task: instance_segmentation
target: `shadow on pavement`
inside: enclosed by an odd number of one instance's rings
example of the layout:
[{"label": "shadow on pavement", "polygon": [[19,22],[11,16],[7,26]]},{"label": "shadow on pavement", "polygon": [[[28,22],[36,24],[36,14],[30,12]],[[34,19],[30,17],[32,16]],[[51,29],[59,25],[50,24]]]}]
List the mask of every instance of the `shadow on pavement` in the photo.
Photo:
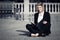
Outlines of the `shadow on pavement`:
[{"label": "shadow on pavement", "polygon": [[30,36],[30,32],[23,30],[15,30],[18,32],[22,32],[22,33],[18,35],[22,36]]}]

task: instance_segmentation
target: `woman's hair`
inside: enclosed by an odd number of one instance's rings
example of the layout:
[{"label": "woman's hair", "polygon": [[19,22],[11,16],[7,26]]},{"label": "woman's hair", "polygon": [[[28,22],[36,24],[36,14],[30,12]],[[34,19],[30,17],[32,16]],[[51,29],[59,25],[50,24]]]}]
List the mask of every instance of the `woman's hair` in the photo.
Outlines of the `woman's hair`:
[{"label": "woman's hair", "polygon": [[43,6],[43,3],[41,2],[39,3],[37,3],[36,6]]}]

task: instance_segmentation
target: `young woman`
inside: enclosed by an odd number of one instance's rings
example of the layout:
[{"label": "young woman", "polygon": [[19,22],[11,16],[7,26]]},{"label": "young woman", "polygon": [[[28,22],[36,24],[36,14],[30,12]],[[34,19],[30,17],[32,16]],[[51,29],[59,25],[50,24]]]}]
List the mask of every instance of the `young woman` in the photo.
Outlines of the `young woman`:
[{"label": "young woman", "polygon": [[49,13],[44,11],[43,3],[39,3],[38,2],[37,7],[38,12],[34,14],[34,24],[27,24],[26,26],[27,30],[30,30],[28,31],[32,33],[30,35],[35,37],[40,36],[45,36],[50,34],[51,33],[50,29],[51,25],[50,20],[50,14]]}]

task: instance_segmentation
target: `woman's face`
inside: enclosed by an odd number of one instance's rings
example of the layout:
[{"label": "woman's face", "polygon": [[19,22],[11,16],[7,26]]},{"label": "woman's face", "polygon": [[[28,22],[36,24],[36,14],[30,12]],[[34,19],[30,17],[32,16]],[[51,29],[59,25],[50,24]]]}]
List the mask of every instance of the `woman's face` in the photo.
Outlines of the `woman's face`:
[{"label": "woman's face", "polygon": [[39,12],[42,12],[43,10],[43,6],[37,6]]}]

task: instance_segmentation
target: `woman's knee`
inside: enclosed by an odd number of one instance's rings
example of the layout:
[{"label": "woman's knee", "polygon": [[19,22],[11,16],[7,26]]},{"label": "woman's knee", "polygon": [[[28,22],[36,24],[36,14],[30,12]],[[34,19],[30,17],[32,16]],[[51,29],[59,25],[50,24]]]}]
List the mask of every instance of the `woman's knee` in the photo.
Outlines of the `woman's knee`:
[{"label": "woman's knee", "polygon": [[28,30],[30,28],[30,24],[27,24],[26,27]]}]

